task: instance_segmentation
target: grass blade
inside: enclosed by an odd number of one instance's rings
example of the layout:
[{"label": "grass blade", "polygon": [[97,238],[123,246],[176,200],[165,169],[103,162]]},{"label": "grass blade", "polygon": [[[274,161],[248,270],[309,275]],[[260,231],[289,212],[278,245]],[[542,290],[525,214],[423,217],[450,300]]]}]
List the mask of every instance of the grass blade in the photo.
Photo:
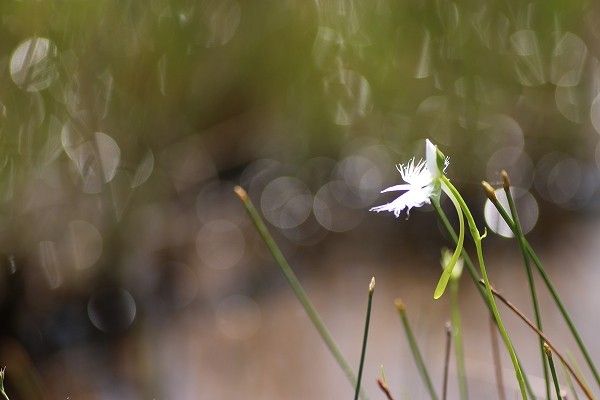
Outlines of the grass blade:
[{"label": "grass blade", "polygon": [[354,400],[358,399],[360,391],[360,387],[362,376],[366,351],[369,329],[371,312],[372,304],[372,298],[374,293],[375,283],[375,278],[373,277],[370,282],[369,286],[368,297],[368,302],[366,316],[364,332],[362,344],[361,354],[357,380],[354,398]]},{"label": "grass blade", "polygon": [[[558,308],[570,331],[586,361],[599,387],[600,385],[600,376],[592,359],[580,335],[562,301],[553,283],[547,274],[539,258],[525,237],[523,242],[529,256],[535,265]],[[493,191],[491,192],[484,186],[488,197],[500,214],[511,230],[516,234],[516,227],[512,219],[498,201]]]},{"label": "grass blade", "polygon": [[[309,299],[289,264],[271,235],[258,212],[244,189],[238,186],[233,189],[242,202],[247,212],[261,237],[267,246],[285,278],[327,347],[351,384],[353,388],[357,385],[357,380],[350,366],[341,353],[338,346],[325,326],[321,318]],[[361,398],[368,399],[365,394],[361,392]]]},{"label": "grass blade", "polygon": [[547,343],[543,342],[543,346],[548,362],[553,381],[556,394],[557,400],[561,400],[560,392],[560,388],[552,355],[552,351],[550,347]]},{"label": "grass blade", "polygon": [[[497,298],[503,303],[531,328],[535,332],[543,339],[550,348],[558,357],[575,379],[589,400],[593,400],[594,397],[591,391],[583,381],[582,381],[577,373],[566,359],[557,349],[546,335],[541,331],[513,304],[494,288],[492,287],[492,292],[496,298]],[[484,285],[484,282],[480,283]]]},{"label": "grass blade", "polygon": [[[516,230],[516,238],[522,255],[523,261],[526,271],[535,318],[536,325],[539,330],[543,331],[539,302],[537,296],[534,278],[532,269],[525,245],[525,237],[520,222],[515,202],[510,189],[510,180],[507,172],[504,169],[501,173],[503,180],[503,187],[508,201],[509,207]],[[545,382],[546,398],[550,399],[550,382],[546,360],[544,344],[543,340],[539,338],[540,355],[542,364]]]},{"label": "grass blade", "polygon": [[432,400],[438,400],[438,398],[426,366],[424,362],[417,344],[406,313],[406,307],[400,298],[395,300],[395,305],[400,317],[416,366],[427,389]]},{"label": "grass blade", "polygon": [[446,339],[445,348],[444,371],[442,390],[442,400],[446,400],[447,398],[448,377],[449,371],[450,352],[451,348],[452,336],[452,329],[451,325],[448,321],[445,327]]}]

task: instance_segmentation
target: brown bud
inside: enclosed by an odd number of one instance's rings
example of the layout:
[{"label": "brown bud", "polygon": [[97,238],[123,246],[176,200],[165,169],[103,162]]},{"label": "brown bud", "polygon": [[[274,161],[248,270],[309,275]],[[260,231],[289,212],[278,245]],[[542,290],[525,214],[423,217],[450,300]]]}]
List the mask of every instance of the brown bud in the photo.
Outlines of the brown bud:
[{"label": "brown bud", "polygon": [[492,201],[497,201],[496,196],[494,188],[487,182],[486,181],[482,181],[481,183],[486,193],[486,196]]},{"label": "brown bud", "polygon": [[394,302],[394,304],[399,313],[403,313],[406,309],[405,305],[401,299],[400,298],[396,298]]},{"label": "brown bud", "polygon": [[235,186],[234,189],[234,191],[239,198],[244,202],[248,200],[248,195],[246,191],[240,186]]},{"label": "brown bud", "polygon": [[508,190],[509,189],[511,185],[509,177],[507,172],[505,171],[507,170],[502,170],[501,173],[500,172],[503,181],[503,185],[504,189]]}]

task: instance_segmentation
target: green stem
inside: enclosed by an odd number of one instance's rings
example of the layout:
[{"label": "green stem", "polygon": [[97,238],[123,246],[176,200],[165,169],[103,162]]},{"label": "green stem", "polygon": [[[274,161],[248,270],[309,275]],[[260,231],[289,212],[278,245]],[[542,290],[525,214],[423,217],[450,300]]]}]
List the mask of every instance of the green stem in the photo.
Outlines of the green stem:
[{"label": "green stem", "polygon": [[[540,260],[526,238],[524,238],[524,246],[531,260],[535,265],[559,310],[588,365],[599,387],[600,385],[600,376],[592,359],[580,335],[562,301],[553,283],[547,274]],[[512,219],[505,210],[494,195],[488,192],[488,196],[504,220],[513,232],[516,233],[516,227]]]},{"label": "green stem", "polygon": [[552,377],[556,394],[557,400],[561,400],[560,391],[560,387],[557,376],[555,366],[553,361],[552,352],[546,343],[543,344],[545,353],[546,354]]},{"label": "green stem", "polygon": [[452,328],[449,322],[446,325],[446,343],[444,365],[444,372],[442,390],[442,400],[446,400],[447,398],[448,379],[449,369],[449,364],[451,347],[452,339]]},{"label": "green stem", "polygon": [[425,364],[422,357],[409,322],[406,313],[406,308],[400,299],[396,299],[395,304],[405,331],[406,336],[417,368],[432,400],[438,400],[437,395]]},{"label": "green stem", "polygon": [[[324,342],[330,352],[354,388],[357,384],[357,380],[350,366],[343,356],[337,345],[314,307],[289,264],[268,230],[261,217],[246,193],[246,191],[237,185],[234,190],[242,202],[247,212],[254,224],[258,232],[268,248],[288,283]],[[366,395],[361,392],[361,398],[367,399]]]},{"label": "green stem", "polygon": [[[498,325],[493,315],[489,300],[483,287],[479,283],[480,277],[474,264],[467,252],[463,250],[462,255],[463,259],[470,277],[478,291],[484,303],[487,307],[491,315],[493,323],[498,327]],[[438,201],[434,200],[432,204],[437,215],[449,236],[456,245],[458,237],[447,216]],[[525,373],[524,376],[525,382],[530,399],[536,399],[536,397]],[[518,364],[522,365],[520,359]]]},{"label": "green stem", "polygon": [[490,284],[483,256],[482,245],[482,239],[473,217],[468,207],[458,191],[446,177],[442,175],[441,181],[458,201],[467,220],[472,238],[475,245],[481,274],[485,284],[485,288],[492,310],[493,315],[497,322],[499,330],[510,356],[523,400],[527,400],[527,392],[522,372],[512,343],[502,320],[492,293]]},{"label": "green stem", "polygon": [[360,388],[361,382],[366,351],[367,342],[369,330],[371,311],[372,303],[372,299],[374,291],[375,281],[373,277],[369,286],[368,300],[366,316],[362,345],[360,361],[354,399],[355,400],[359,399]]},{"label": "green stem", "polygon": [[[522,256],[526,271],[534,312],[537,329],[543,332],[541,316],[532,269],[525,245],[525,237],[521,226],[513,196],[510,190],[510,186],[508,176],[504,170],[502,173],[505,182],[504,189],[515,226],[517,240]],[[550,382],[544,347],[544,342],[540,337],[539,339],[540,353],[545,382],[546,394],[546,398],[550,399]]]},{"label": "green stem", "polygon": [[455,344],[454,349],[455,353],[460,397],[461,400],[468,400],[468,387],[466,377],[463,342],[462,335],[462,328],[460,311],[458,301],[459,279],[452,278],[450,281],[450,294],[451,316],[454,344]]}]

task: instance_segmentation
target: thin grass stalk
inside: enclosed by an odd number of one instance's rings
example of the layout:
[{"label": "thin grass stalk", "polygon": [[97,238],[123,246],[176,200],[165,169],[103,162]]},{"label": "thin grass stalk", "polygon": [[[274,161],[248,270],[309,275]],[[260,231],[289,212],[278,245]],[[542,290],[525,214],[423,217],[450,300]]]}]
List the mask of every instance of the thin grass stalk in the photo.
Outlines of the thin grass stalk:
[{"label": "thin grass stalk", "polygon": [[368,295],[368,300],[363,339],[362,344],[360,361],[357,380],[355,391],[354,400],[356,400],[359,398],[360,388],[363,370],[367,344],[369,329],[371,313],[372,304],[372,300],[374,292],[375,284],[375,278],[373,277],[370,282],[369,286]]},{"label": "thin grass stalk", "polygon": [[[479,283],[480,279],[481,279],[473,262],[467,252],[463,249],[462,254],[461,255],[467,268],[467,271],[470,277],[478,291],[484,303],[487,307],[490,313],[491,319],[497,329],[498,325],[494,317],[488,298],[483,287]],[[458,236],[451,224],[447,216],[438,201],[435,199],[431,202],[438,217],[454,244],[457,244],[458,240]],[[535,400],[536,398],[526,374],[523,374],[529,398]],[[516,356],[520,366],[523,365]]]},{"label": "thin grass stalk", "polygon": [[578,362],[575,358],[573,354],[568,350],[567,351],[567,355],[566,355],[569,362],[573,367],[573,369],[579,378],[585,385],[589,387],[589,385],[587,381],[583,375],[581,368]]},{"label": "thin grass stalk", "polygon": [[438,397],[436,393],[431,379],[426,366],[424,362],[412,330],[407,315],[406,308],[402,300],[398,298],[394,302],[404,328],[407,339],[416,365],[420,375],[427,389],[432,400],[438,400]]},{"label": "thin grass stalk", "polygon": [[527,400],[527,391],[523,374],[513,344],[501,318],[500,314],[491,291],[491,285],[488,277],[482,250],[482,240],[478,228],[470,211],[464,200],[458,191],[446,177],[442,176],[441,178],[443,185],[456,199],[459,203],[468,223],[471,235],[476,248],[476,252],[480,269],[481,275],[485,284],[485,288],[492,312],[497,322],[498,327],[506,348],[508,350],[520,391],[522,400]]},{"label": "thin grass stalk", "polygon": [[450,359],[450,355],[452,339],[452,328],[450,323],[448,322],[445,327],[446,338],[445,345],[444,373],[443,379],[442,392],[442,400],[446,400],[447,398],[448,380]]},{"label": "thin grass stalk", "polygon": [[[539,330],[543,331],[540,309],[532,269],[525,245],[525,238],[519,218],[514,199],[510,190],[510,181],[507,172],[503,170],[501,173],[503,180],[503,185],[504,189],[515,226],[517,242],[521,251],[523,261],[526,271],[534,313],[536,325]],[[540,356],[542,364],[545,383],[546,394],[546,398],[550,399],[550,381],[548,371],[548,366],[544,349],[544,341],[539,337]]]},{"label": "thin grass stalk", "polygon": [[503,379],[501,361],[498,343],[497,332],[494,325],[494,321],[490,316],[489,320],[490,334],[492,353],[492,358],[493,360],[495,377],[498,395],[498,400],[506,400],[506,396]]},{"label": "thin grass stalk", "polygon": [[547,343],[544,342],[543,345],[544,350],[547,357],[548,362],[553,381],[556,394],[557,400],[561,400],[560,390],[560,386],[558,380],[554,363],[552,355],[552,351]]},{"label": "thin grass stalk", "polygon": [[468,400],[468,386],[466,376],[462,331],[462,327],[460,311],[458,300],[459,279],[450,279],[450,296],[451,316],[452,328],[454,343],[454,350],[455,354],[460,398],[462,400]]},{"label": "thin grass stalk", "polygon": [[[566,380],[568,386],[570,391],[573,395],[573,399],[575,400],[579,400],[579,397],[574,387],[573,382],[570,375],[562,363],[560,364],[563,378]],[[573,367],[576,369],[576,366]]]},{"label": "thin grass stalk", "polygon": [[[553,352],[558,356],[560,360],[572,375],[589,400],[593,400],[594,397],[591,391],[585,383],[581,379],[567,360],[557,349],[546,335],[536,327],[532,321],[530,320],[513,304],[494,288],[492,287],[492,292],[496,298],[497,298],[503,303],[531,328],[535,332],[542,338]],[[485,282],[481,282],[482,285]]]},{"label": "thin grass stalk", "polygon": [[[556,304],[580,350],[599,387],[600,387],[600,376],[592,359],[582,339],[562,301],[553,283],[546,272],[539,258],[525,237],[524,245],[531,260],[535,265],[552,297]],[[516,234],[516,227],[512,219],[497,199],[493,190],[489,191],[490,185],[483,185],[487,195],[511,230]]]},{"label": "thin grass stalk", "polygon": [[[318,313],[314,307],[289,264],[273,238],[261,217],[244,189],[238,186],[233,189],[240,199],[261,237],[267,246],[272,255],[299,302],[300,302],[312,323],[318,332],[328,349],[351,384],[353,388],[356,387],[357,380],[352,369],[341,353],[338,346],[327,329]],[[361,399],[366,400],[368,396],[363,392],[361,392]]]}]

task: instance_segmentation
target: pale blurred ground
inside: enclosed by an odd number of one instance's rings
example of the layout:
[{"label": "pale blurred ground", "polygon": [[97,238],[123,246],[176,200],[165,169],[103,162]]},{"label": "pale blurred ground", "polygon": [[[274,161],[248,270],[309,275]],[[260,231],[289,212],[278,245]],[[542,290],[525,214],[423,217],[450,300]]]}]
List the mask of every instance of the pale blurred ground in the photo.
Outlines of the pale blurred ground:
[{"label": "pale blurred ground", "polygon": [[[436,386],[441,387],[443,369],[444,323],[449,319],[447,297],[433,302],[432,293],[436,280],[437,251],[432,247],[432,254],[411,254],[405,251],[391,252],[389,248],[365,244],[364,238],[349,236],[321,248],[318,254],[293,260],[296,267],[307,272],[302,277],[303,284],[352,366],[358,365],[368,280],[373,274],[377,281],[364,379],[365,385],[372,398],[383,398],[375,384],[380,364],[384,365],[389,385],[398,399],[427,399],[427,394],[418,376],[401,326],[393,305],[394,298],[400,296],[407,305],[411,322]],[[185,359],[197,368],[195,388],[186,399],[198,398],[191,393],[201,393],[200,398],[236,399],[242,394],[248,398],[266,399],[351,398],[353,391],[318,336],[282,277],[275,277],[265,284],[265,291],[252,299],[257,303],[250,309],[258,329],[244,338],[231,338],[220,320],[210,319],[196,328],[208,334],[190,338],[169,350],[179,355],[194,348],[198,355],[198,363]],[[598,281],[597,254],[599,222],[596,218],[579,218],[560,230],[539,253],[589,347],[593,358],[600,357],[600,342],[596,339],[600,320],[597,313],[598,291],[594,288]],[[471,398],[496,398],[496,389],[491,355],[488,316],[469,278],[464,275],[460,298]],[[497,287],[532,318],[526,278],[515,242],[493,238],[486,240],[489,274]],[[501,306],[506,323],[533,386],[543,394],[543,383],[536,337],[518,320]],[[543,285],[538,279],[545,331],[563,351],[569,350],[578,355],[575,345]],[[504,381],[510,398],[517,398],[517,387],[508,357],[503,353]],[[250,317],[241,313],[226,319],[227,324],[238,324],[238,333],[248,327]],[[449,399],[458,398],[454,364],[452,359]],[[220,349],[217,355],[202,348]],[[576,357],[583,367],[582,357]]]}]

